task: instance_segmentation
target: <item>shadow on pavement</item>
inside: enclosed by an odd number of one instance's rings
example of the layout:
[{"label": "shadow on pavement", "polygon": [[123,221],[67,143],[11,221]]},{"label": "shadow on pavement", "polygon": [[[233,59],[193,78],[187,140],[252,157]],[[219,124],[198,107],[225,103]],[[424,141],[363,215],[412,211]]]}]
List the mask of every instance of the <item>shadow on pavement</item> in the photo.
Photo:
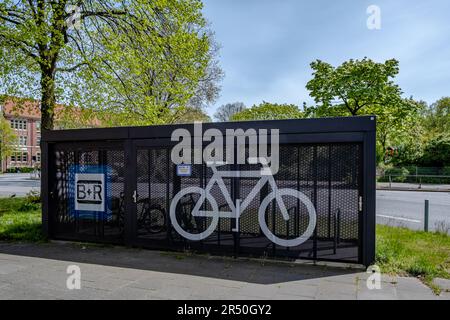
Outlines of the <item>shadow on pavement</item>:
[{"label": "shadow on pavement", "polygon": [[236,259],[203,255],[193,255],[181,253],[154,251],[121,247],[114,247],[69,243],[45,243],[41,244],[19,243],[10,243],[0,242],[0,254],[24,256],[78,263],[100,265],[151,271],[155,272],[172,273],[228,280],[241,281],[258,284],[272,284],[303,280],[346,275],[353,275],[362,271],[360,270],[326,266],[281,263],[272,261]]}]

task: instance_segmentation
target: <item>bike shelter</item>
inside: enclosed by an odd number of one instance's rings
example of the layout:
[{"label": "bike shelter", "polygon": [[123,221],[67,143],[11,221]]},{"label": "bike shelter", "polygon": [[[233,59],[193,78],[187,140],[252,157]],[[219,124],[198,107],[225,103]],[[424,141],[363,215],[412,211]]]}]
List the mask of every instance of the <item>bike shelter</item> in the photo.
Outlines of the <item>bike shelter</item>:
[{"label": "bike shelter", "polygon": [[[42,131],[42,174],[43,228],[49,238],[54,239],[119,244],[163,250],[187,250],[224,255],[335,261],[370,265],[375,259],[375,116],[358,117],[214,123],[202,124],[202,134],[209,129],[216,129],[225,134],[226,130],[279,129],[279,170],[266,184],[258,185],[262,178],[245,173],[261,170],[261,163],[227,164],[216,167],[206,163],[188,165],[187,172],[180,173],[181,168],[171,161],[171,150],[178,143],[171,139],[174,129],[187,129],[195,139],[194,125],[175,125]],[[306,234],[311,225],[309,202],[313,206],[315,221],[310,233],[297,246],[295,240]],[[239,217],[225,214],[231,210],[227,196],[234,206],[246,205]],[[218,212],[220,216],[194,216],[196,206],[205,211]],[[277,194],[285,206],[288,215],[284,217]],[[177,229],[185,230],[191,237],[184,236]],[[238,150],[248,156],[248,148]],[[182,194],[189,188],[197,192]],[[209,144],[203,141],[201,149]]]}]

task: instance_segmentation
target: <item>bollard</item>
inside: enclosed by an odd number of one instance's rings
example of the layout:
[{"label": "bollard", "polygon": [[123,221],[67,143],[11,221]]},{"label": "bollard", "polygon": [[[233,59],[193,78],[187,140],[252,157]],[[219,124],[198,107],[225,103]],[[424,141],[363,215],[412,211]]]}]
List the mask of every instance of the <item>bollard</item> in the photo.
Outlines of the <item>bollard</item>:
[{"label": "bollard", "polygon": [[427,232],[428,232],[429,214],[429,200],[425,200],[425,206],[424,223],[424,231]]}]

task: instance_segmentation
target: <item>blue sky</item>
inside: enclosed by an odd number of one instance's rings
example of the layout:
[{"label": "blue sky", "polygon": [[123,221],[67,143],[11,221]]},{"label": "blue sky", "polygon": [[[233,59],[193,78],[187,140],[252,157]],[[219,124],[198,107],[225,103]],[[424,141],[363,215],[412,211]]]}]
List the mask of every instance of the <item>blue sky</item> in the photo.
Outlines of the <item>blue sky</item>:
[{"label": "blue sky", "polygon": [[[392,58],[400,60],[400,73],[396,80],[406,95],[431,103],[443,96],[450,96],[450,0],[411,1],[405,0],[344,0],[334,1],[316,0],[312,1],[294,0],[204,0],[204,13],[216,35],[217,42],[221,45],[220,62],[225,74],[220,98],[207,112],[212,115],[217,107],[228,102],[242,101],[248,106],[265,101],[281,103],[293,103],[301,105],[303,101],[312,103],[305,86],[311,75],[310,62],[320,59],[336,65],[351,58],[360,59],[366,56],[379,62]],[[381,30],[368,30],[366,22],[369,16],[366,12],[369,5],[377,5],[381,11]]]}]

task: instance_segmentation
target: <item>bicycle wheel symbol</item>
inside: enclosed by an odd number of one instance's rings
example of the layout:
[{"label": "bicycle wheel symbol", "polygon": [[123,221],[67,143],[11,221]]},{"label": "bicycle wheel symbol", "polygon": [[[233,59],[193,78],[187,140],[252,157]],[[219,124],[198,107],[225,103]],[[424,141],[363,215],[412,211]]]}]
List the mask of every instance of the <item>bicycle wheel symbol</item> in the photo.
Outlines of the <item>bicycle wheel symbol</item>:
[{"label": "bicycle wheel symbol", "polygon": [[[219,211],[217,203],[213,197],[203,189],[199,187],[190,187],[182,190],[173,198],[172,203],[170,209],[170,218],[173,226],[178,233],[185,238],[189,240],[195,241],[199,241],[204,239],[211,235],[215,230],[218,224],[219,218]],[[194,217],[191,212],[183,214],[190,216],[188,217],[183,217],[187,220],[191,220],[192,216],[195,218],[211,218],[209,225],[205,230],[199,233],[192,233],[185,230],[180,224],[179,220],[177,216],[177,207],[181,200],[185,197],[189,195],[193,195],[195,194],[199,195],[198,200],[197,199],[193,205],[206,203],[205,200],[208,200],[212,208],[211,209],[216,214],[205,216],[204,214],[202,217],[200,210]]]},{"label": "bicycle wheel symbol", "polygon": [[[292,247],[300,245],[309,239],[313,233],[316,226],[316,211],[313,204],[307,196],[301,192],[297,190],[293,189],[280,189],[272,192],[262,201],[258,213],[258,218],[261,229],[268,239],[273,242],[281,246],[288,247]],[[301,236],[294,239],[285,239],[277,237],[274,233],[270,230],[266,221],[266,210],[270,203],[274,200],[282,199],[282,196],[291,196],[296,198],[306,206],[309,216],[309,220],[307,228]]]}]

